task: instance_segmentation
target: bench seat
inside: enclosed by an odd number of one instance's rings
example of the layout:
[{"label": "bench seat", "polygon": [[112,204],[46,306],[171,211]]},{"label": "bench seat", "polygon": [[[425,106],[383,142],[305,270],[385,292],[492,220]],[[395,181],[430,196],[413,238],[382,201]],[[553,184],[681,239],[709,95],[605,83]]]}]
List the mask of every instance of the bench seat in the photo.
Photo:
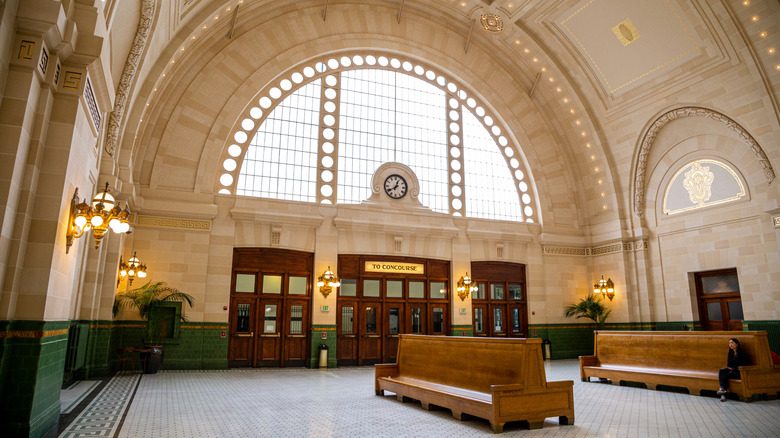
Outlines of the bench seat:
[{"label": "bench seat", "polygon": [[454,418],[461,420],[464,414],[487,419],[495,433],[503,432],[504,423],[512,421],[527,421],[530,429],[541,428],[547,417],[558,417],[559,424],[574,424],[573,381],[547,382],[544,373],[540,339],[469,338],[413,335],[400,335],[396,364],[380,364],[375,366],[375,389],[377,395],[385,395],[385,391],[394,393],[399,401],[419,400],[424,410],[436,405],[451,410]]},{"label": "bench seat", "polygon": [[772,363],[766,332],[627,332],[595,331],[594,356],[580,356],[581,381],[590,381],[590,377],[611,380],[614,385],[625,381],[644,383],[651,390],[660,385],[687,388],[691,394],[701,395],[702,391],[715,391],[719,388],[718,371],[726,365],[728,339],[737,338],[754,365],[740,367],[741,378],[730,380],[727,390],[744,401],[752,401],[755,396],[764,396],[773,400],[780,389],[780,367]]}]

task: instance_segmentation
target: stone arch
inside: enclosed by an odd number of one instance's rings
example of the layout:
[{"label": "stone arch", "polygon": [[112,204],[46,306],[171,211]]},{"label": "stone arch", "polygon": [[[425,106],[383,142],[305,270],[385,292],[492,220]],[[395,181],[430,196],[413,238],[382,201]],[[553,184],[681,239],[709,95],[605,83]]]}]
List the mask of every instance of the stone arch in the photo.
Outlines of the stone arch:
[{"label": "stone arch", "polygon": [[761,164],[767,183],[771,183],[775,177],[775,173],[769,160],[762,148],[749,132],[738,123],[724,114],[707,108],[692,106],[687,106],[671,110],[663,114],[654,121],[647,130],[640,144],[639,153],[634,173],[634,186],[633,201],[634,213],[638,216],[642,216],[645,205],[645,180],[649,154],[656,137],[663,127],[672,121],[685,117],[704,117],[721,123],[737,135],[740,140],[752,151],[757,160]]}]

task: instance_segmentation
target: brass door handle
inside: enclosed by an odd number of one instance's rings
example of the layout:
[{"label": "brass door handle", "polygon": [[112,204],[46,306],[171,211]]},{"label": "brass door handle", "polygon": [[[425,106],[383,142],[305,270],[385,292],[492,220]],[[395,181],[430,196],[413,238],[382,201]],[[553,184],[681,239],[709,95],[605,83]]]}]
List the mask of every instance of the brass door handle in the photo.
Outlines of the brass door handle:
[{"label": "brass door handle", "polygon": [[262,334],[259,336],[263,337],[276,338],[280,337],[280,335],[279,333],[276,333],[272,334]]},{"label": "brass door handle", "polygon": [[305,335],[287,335],[288,338],[304,338],[307,336]]},{"label": "brass door handle", "polygon": [[371,335],[365,335],[362,337],[367,338],[379,338],[382,336],[373,334]]},{"label": "brass door handle", "polygon": [[235,336],[238,337],[253,337],[254,335],[254,333],[252,332],[248,333],[236,333]]}]

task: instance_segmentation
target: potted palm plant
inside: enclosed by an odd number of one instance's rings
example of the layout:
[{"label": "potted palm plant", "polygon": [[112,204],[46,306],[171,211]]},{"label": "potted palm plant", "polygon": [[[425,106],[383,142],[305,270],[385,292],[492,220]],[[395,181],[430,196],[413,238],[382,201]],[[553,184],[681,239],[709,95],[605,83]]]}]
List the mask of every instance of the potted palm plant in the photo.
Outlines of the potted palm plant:
[{"label": "potted palm plant", "polygon": [[[135,308],[139,311],[140,317],[146,321],[148,330],[150,313],[162,303],[171,302],[186,302],[191,308],[195,299],[185,292],[166,286],[166,283],[150,281],[138,288],[119,293],[115,297],[112,310],[114,318],[122,308]],[[163,354],[162,346],[155,343],[155,336],[150,334],[149,344],[145,349],[147,354],[145,368],[145,373],[157,373],[162,362]],[[181,320],[186,320],[185,315],[180,315]]]},{"label": "potted palm plant", "polygon": [[565,317],[587,318],[590,319],[600,328],[604,326],[605,321],[611,313],[611,309],[609,309],[601,302],[603,298],[590,294],[585,298],[580,300],[580,302],[569,306],[565,309]]}]

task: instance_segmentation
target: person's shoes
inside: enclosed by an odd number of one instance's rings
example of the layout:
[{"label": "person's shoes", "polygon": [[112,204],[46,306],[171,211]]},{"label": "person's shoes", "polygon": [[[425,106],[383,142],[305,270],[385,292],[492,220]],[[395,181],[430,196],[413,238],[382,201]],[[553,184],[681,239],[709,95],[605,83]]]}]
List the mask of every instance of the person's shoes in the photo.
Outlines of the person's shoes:
[{"label": "person's shoes", "polygon": [[727,400],[726,396],[724,393],[722,396],[721,394],[720,401],[722,402],[726,402]]},{"label": "person's shoes", "polygon": [[727,392],[727,390],[725,388],[721,387],[720,388],[717,392],[717,394],[722,396],[726,394]]}]

